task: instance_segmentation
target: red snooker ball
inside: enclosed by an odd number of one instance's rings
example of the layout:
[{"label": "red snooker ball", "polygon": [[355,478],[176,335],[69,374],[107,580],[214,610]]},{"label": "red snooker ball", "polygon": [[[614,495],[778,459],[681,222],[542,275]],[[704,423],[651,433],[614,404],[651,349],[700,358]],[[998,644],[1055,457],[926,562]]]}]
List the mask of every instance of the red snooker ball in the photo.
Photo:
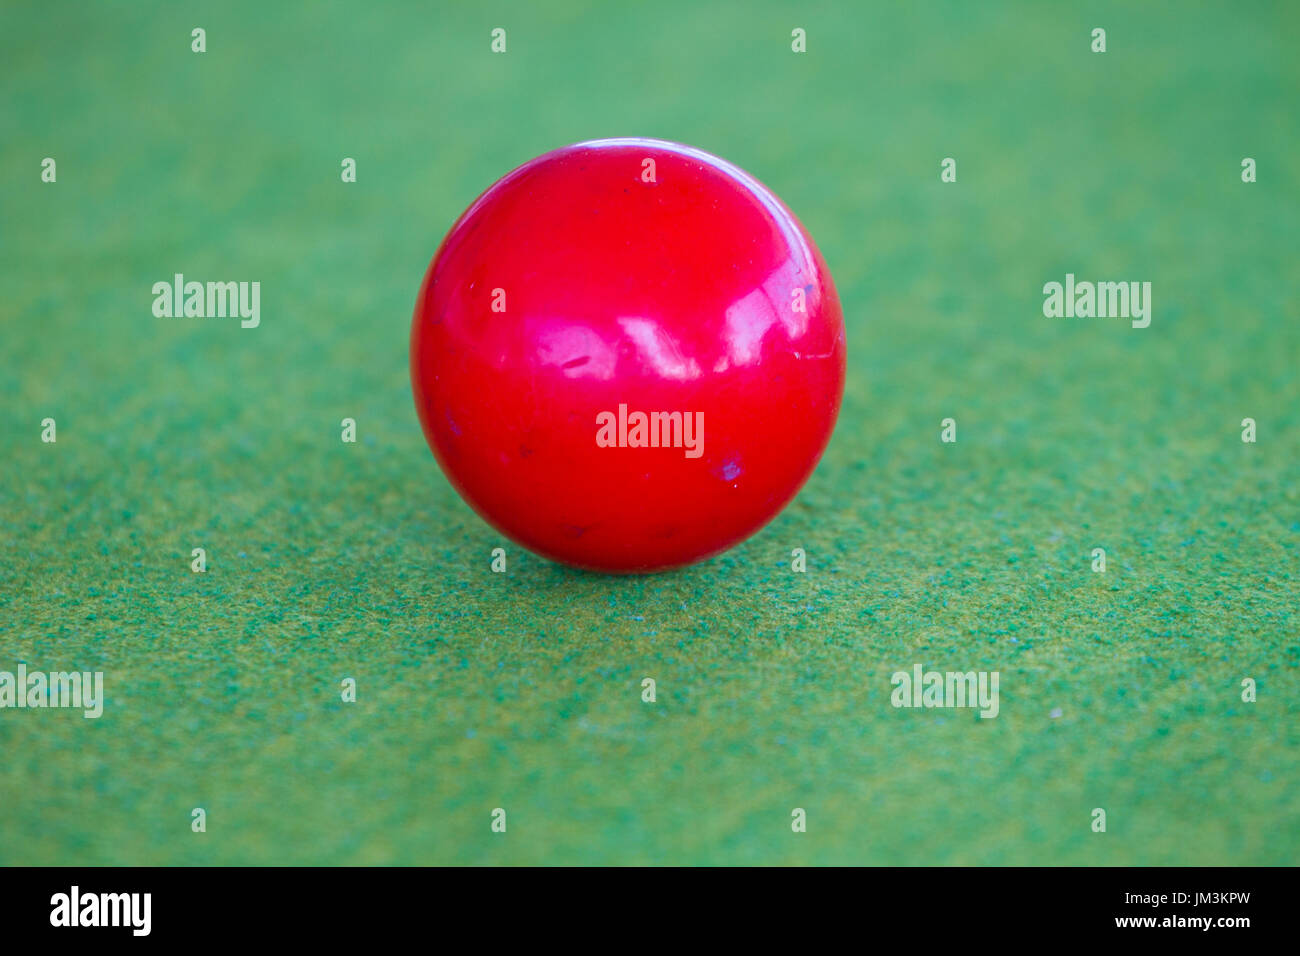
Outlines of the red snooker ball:
[{"label": "red snooker ball", "polygon": [[548,559],[615,573],[665,569],[713,556],[751,535],[781,511],[812,472],[833,431],[845,382],[845,342],[841,308],[828,269],[807,232],[773,193],[741,169],[698,149],[664,141],[630,138],[579,143],[540,156],[499,179],[457,220],[435,254],[416,302],[411,341],[411,369],[416,407],[428,442],[451,483],[476,512],[503,534]]}]

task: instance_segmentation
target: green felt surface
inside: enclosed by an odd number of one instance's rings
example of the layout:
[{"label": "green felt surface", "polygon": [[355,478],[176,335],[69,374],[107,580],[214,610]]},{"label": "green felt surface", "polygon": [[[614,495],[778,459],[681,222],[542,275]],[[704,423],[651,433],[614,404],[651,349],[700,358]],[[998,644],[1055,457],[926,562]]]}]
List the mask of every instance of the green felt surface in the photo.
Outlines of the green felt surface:
[{"label": "green felt surface", "polygon": [[[0,710],[0,863],[849,863],[1292,864],[1300,844],[1300,573],[1297,198],[1300,192],[1295,4],[619,4],[247,4],[5,4],[0,10],[0,396],[0,669],[104,670],[106,713]],[[839,285],[849,337],[848,383],[839,427],[821,466],[795,504],[758,535],[720,558],[674,574],[613,579],[564,569],[510,547],[507,575],[487,568],[498,539],[452,492],[426,448],[411,404],[406,349],[414,293],[440,237],[475,194],[517,163],[567,142],[609,135],[650,135],[699,145],[748,169],[782,196],[817,239]],[[153,317],[151,287],[173,275],[262,282],[262,326]],[[913,666],[1001,673],[1001,714],[891,708],[889,674]],[[1042,285],[1065,276],[1153,282],[1153,324],[1043,317]],[[1089,52],[1092,27],[1108,29],[1108,53]],[[939,161],[958,159],[958,183],[940,183]],[[489,53],[494,26],[508,29],[508,53]],[[339,442],[341,418],[358,420],[358,443]],[[207,548],[209,571],[190,573],[191,548]],[[339,182],[343,156],[358,159],[358,182]],[[938,441],[945,416],[958,419],[958,443]],[[791,833],[791,808],[808,810],[808,833]],[[808,30],[808,53],[789,51],[794,26]],[[340,702],[340,680],[358,679],[357,703]],[[1258,160],[1259,182],[1240,181],[1243,156]],[[508,832],[489,831],[492,808],[508,810]],[[39,181],[44,156],[58,160],[57,183]],[[789,570],[793,547],[807,549],[807,574]],[[1241,442],[1242,418],[1258,420],[1258,443]],[[189,51],[194,26],[207,29],[207,53]],[[57,444],[39,441],[44,417],[57,419]],[[207,809],[207,833],[190,832],[192,808]],[[1091,572],[1092,548],[1108,550],[1107,573]],[[1092,808],[1107,809],[1107,833],[1090,831]],[[658,703],[639,698],[645,676],[658,680]],[[1240,700],[1245,677],[1258,681],[1258,702]]]}]

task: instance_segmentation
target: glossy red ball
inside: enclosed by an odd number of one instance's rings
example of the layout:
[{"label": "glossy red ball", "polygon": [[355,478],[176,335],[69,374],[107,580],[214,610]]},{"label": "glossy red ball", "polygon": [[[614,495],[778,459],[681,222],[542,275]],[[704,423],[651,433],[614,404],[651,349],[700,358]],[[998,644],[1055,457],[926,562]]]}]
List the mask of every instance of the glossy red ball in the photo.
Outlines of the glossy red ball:
[{"label": "glossy red ball", "polygon": [[[418,297],[412,330],[411,365],[415,402],[427,440],[448,479],[474,510],[503,534],[536,553],[570,565],[615,572],[649,571],[687,564],[719,553],[757,531],[788,503],[812,472],[834,428],[845,381],[845,337],[840,306],[828,269],[808,234],[773,193],[741,169],[692,147],[648,139],[613,139],[576,144],[536,158],[498,180],[455,222],[432,261]],[[782,555],[798,542],[781,542]]]}]

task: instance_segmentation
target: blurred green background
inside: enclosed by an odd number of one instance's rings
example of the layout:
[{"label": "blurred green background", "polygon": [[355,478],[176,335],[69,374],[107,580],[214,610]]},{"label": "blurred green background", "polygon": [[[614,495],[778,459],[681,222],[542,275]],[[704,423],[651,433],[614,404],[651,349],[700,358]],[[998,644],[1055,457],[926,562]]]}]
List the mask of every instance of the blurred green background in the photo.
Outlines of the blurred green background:
[{"label": "blurred green background", "polygon": [[[105,670],[108,708],[97,722],[74,711],[0,711],[0,864],[473,863],[1294,864],[1300,844],[1300,720],[1297,226],[1300,8],[1292,3],[384,4],[5,4],[0,10],[0,396],[0,669]],[[410,399],[406,343],[417,286],[442,234],[482,188],[525,159],[571,141],[624,134],[682,140],[730,159],[773,187],[815,236],[840,288],[849,338],[849,381],[837,434],[804,494],[767,529],[723,557],[678,573],[618,579],[570,571],[510,547],[510,573],[490,574],[487,555],[501,541],[450,490],[423,441]],[[1001,716],[891,708],[889,674],[912,666],[1001,672]],[[262,324],[154,318],[151,285],[173,275],[262,282]],[[1153,323],[1043,317],[1041,286],[1065,276],[1152,281]],[[959,443],[939,443],[939,421],[957,418]],[[358,420],[358,444],[339,442],[341,418]],[[789,572],[791,548],[808,550],[808,574]],[[340,703],[339,681],[356,677],[360,701]],[[209,572],[190,573],[190,549],[208,550]],[[489,52],[491,28],[507,29],[507,54]],[[340,183],[341,158],[357,158],[358,182]],[[958,182],[939,182],[942,158],[958,159]],[[508,810],[507,834],[489,832],[492,808]],[[658,680],[659,703],[640,702],[644,676]],[[791,808],[808,810],[808,833],[791,833]],[[57,445],[38,439],[45,416],[58,420]],[[1108,833],[1091,833],[1091,808],[1107,809]],[[1108,549],[1108,573],[1090,571],[1092,548]],[[190,832],[191,808],[207,809],[208,832]],[[1092,28],[1107,29],[1107,53],[1089,52]],[[1240,702],[1244,677],[1259,681],[1258,703]],[[57,184],[39,181],[45,156],[58,160]],[[1244,156],[1258,160],[1259,182],[1240,181]],[[1246,416],[1259,421],[1258,444],[1239,439]],[[807,30],[807,54],[790,52],[792,28]],[[190,52],[192,28],[207,30],[207,53]]]}]

